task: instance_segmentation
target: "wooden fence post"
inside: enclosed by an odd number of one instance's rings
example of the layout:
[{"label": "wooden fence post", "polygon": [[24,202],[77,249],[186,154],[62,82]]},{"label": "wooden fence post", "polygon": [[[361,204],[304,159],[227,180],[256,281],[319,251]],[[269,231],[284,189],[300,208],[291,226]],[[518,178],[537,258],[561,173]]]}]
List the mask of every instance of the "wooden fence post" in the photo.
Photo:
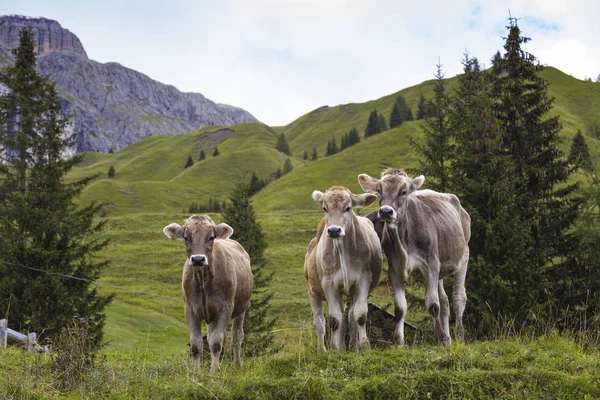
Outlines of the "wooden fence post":
[{"label": "wooden fence post", "polygon": [[0,348],[5,348],[7,347],[8,327],[8,321],[7,319],[4,319],[0,320]]},{"label": "wooden fence post", "polygon": [[37,337],[37,333],[30,333],[28,336],[28,351],[33,352],[35,352],[36,348],[35,349]]}]

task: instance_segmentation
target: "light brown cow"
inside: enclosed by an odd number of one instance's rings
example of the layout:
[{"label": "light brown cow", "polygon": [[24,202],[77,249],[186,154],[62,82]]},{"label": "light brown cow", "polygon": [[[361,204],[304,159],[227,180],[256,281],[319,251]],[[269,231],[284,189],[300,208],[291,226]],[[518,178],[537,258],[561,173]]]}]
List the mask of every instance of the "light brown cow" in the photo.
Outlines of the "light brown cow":
[{"label": "light brown cow", "polygon": [[366,324],[368,308],[367,301],[368,293],[379,284],[383,262],[380,242],[369,219],[354,215],[352,207],[368,206],[376,200],[377,196],[370,194],[355,195],[342,186],[335,186],[324,192],[314,191],[312,196],[323,208],[326,217],[321,221],[316,237],[310,242],[305,258],[304,271],[314,317],[314,325],[318,339],[318,348],[324,351],[325,321],[323,313],[323,301],[327,301],[331,336],[331,346],[335,351],[344,349],[345,325],[343,315],[347,296],[351,301],[348,316],[350,331],[350,348],[359,349],[368,343],[366,332]]},{"label": "light brown cow", "polygon": [[249,306],[253,285],[253,279],[248,254],[238,242],[229,238],[233,233],[233,229],[225,223],[216,225],[209,216],[192,216],[186,220],[183,227],[174,222],[163,229],[165,235],[174,240],[186,240],[187,257],[184,267],[182,282],[183,295],[185,303],[185,314],[190,333],[190,349],[194,370],[196,372],[202,359],[203,347],[203,340],[201,328],[202,321],[206,321],[208,332],[208,340],[211,356],[211,375],[220,368],[220,356],[228,323],[233,317],[233,361],[235,366],[241,366],[242,362],[240,354],[244,335],[243,324],[245,313]]},{"label": "light brown cow", "polygon": [[425,178],[421,176],[411,180],[402,170],[385,170],[379,180],[364,174],[358,176],[359,183],[366,192],[379,194],[380,206],[376,216],[380,221],[375,221],[376,229],[382,237],[382,246],[388,259],[389,269],[389,276],[393,289],[396,323],[394,339],[397,344],[404,344],[404,321],[407,310],[405,288],[411,274],[417,270],[422,273],[426,281],[425,306],[433,318],[435,337],[439,344],[446,345],[451,342],[449,327],[449,302],[443,286],[443,279],[454,273],[455,281],[453,293],[457,332],[460,340],[464,340],[464,332],[462,318],[466,303],[465,281],[469,254],[468,244],[470,237],[470,215],[461,207],[459,199],[455,195],[435,192],[430,190],[417,190],[423,183]]}]

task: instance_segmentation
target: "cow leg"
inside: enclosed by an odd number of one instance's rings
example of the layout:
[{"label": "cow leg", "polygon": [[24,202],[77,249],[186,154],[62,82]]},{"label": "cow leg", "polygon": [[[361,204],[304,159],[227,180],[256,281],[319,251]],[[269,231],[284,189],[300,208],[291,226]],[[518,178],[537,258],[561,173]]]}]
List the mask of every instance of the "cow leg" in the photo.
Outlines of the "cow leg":
[{"label": "cow leg", "polygon": [[325,319],[323,309],[323,300],[318,295],[313,294],[309,291],[310,300],[314,318],[313,323],[316,332],[318,343],[318,350],[323,351],[327,351],[324,344],[325,330]]},{"label": "cow leg", "polygon": [[242,367],[241,352],[241,348],[244,337],[243,325],[244,321],[245,313],[244,311],[242,314],[237,317],[233,319],[232,331],[233,353],[233,362],[234,366],[238,367]]},{"label": "cow leg", "polygon": [[358,344],[359,336],[358,327],[355,318],[354,319],[355,300],[356,299],[352,298],[350,307],[348,311],[348,315],[349,337],[349,348],[354,350],[358,348]]},{"label": "cow leg", "polygon": [[345,325],[343,318],[343,298],[332,285],[326,290],[326,298],[328,305],[328,313],[331,344],[332,349],[339,351],[344,349]]},{"label": "cow leg", "polygon": [[389,270],[388,274],[392,287],[395,310],[395,327],[393,340],[397,345],[404,346],[404,323],[407,312],[407,306],[405,290],[406,284],[402,273],[397,271],[392,265],[389,265]]},{"label": "cow leg", "polygon": [[434,325],[434,332],[437,343],[443,346],[447,344],[443,330],[440,312],[440,301],[438,292],[438,288],[440,265],[439,260],[436,258],[428,260],[426,267],[427,271],[425,302],[425,306],[432,317]]},{"label": "cow leg", "polygon": [[190,353],[192,360],[192,364],[194,373],[197,373],[203,357],[203,345],[204,345],[201,328],[202,320],[194,314],[192,306],[186,303],[184,307],[185,311],[186,320],[188,324],[190,335]]},{"label": "cow leg", "polygon": [[220,367],[220,356],[222,351],[227,325],[230,318],[230,314],[221,312],[217,317],[208,327],[208,342],[211,354],[211,365],[210,374],[213,375]]},{"label": "cow leg", "polygon": [[370,285],[370,281],[364,278],[359,284],[356,291],[356,295],[353,301],[353,306],[350,313],[348,314],[349,318],[349,322],[355,326],[356,334],[356,338],[355,349],[358,350],[365,346],[369,346],[369,342],[366,331],[366,325],[368,309],[367,299]]},{"label": "cow leg", "polygon": [[456,328],[459,340],[463,343],[464,339],[463,315],[466,305],[467,297],[465,289],[465,282],[467,271],[468,252],[467,253],[463,268],[458,271],[455,275],[455,282],[453,290],[453,304],[455,312],[456,320]]},{"label": "cow leg", "polygon": [[441,329],[443,334],[441,338],[445,345],[451,343],[451,339],[449,327],[449,321],[450,309],[448,297],[444,289],[443,281],[441,278],[438,282],[438,293],[440,301],[440,311]]}]

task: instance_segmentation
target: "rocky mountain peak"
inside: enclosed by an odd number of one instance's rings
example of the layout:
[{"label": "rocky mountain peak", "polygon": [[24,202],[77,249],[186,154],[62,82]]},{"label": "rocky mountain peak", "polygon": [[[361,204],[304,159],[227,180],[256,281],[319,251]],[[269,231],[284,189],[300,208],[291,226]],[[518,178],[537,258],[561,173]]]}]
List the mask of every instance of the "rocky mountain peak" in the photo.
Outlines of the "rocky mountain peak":
[{"label": "rocky mountain peak", "polygon": [[38,55],[46,55],[55,52],[70,52],[75,53],[87,58],[86,52],[82,44],[76,35],[61,26],[57,21],[45,18],[34,18],[17,15],[8,15],[4,16],[0,16],[0,42],[3,42],[9,48],[13,48],[18,47],[19,41],[19,31],[26,26],[31,26],[34,32],[37,42],[36,50]]}]

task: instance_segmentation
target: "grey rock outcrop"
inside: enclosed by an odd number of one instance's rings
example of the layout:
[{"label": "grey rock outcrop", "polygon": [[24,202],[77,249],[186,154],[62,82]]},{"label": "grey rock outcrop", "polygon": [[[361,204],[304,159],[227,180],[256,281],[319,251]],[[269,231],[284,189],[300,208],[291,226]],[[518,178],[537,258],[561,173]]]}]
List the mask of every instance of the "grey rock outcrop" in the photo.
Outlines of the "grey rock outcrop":
[{"label": "grey rock outcrop", "polygon": [[[56,86],[63,102],[63,115],[72,115],[73,129],[79,133],[79,144],[72,152],[96,151],[107,152],[111,149],[117,150],[134,143],[144,137],[158,135],[173,135],[196,130],[204,126],[220,125],[225,126],[245,122],[257,122],[256,118],[243,109],[223,104],[217,104],[198,93],[184,93],[171,86],[160,83],[139,72],[125,67],[117,63],[101,63],[88,59],[83,46],[80,51],[59,49],[51,46],[54,50],[38,56],[38,71],[56,82]],[[11,57],[7,49],[15,46],[5,42],[5,49],[0,45],[0,68],[4,60]],[[44,20],[44,27],[49,24],[46,19],[26,19],[26,21]],[[0,17],[0,21],[10,21],[10,17]],[[14,32],[14,28],[3,28],[7,31]],[[0,30],[0,41],[5,39]],[[23,21],[18,19],[19,25]],[[57,22],[50,21],[59,26]]]}]

